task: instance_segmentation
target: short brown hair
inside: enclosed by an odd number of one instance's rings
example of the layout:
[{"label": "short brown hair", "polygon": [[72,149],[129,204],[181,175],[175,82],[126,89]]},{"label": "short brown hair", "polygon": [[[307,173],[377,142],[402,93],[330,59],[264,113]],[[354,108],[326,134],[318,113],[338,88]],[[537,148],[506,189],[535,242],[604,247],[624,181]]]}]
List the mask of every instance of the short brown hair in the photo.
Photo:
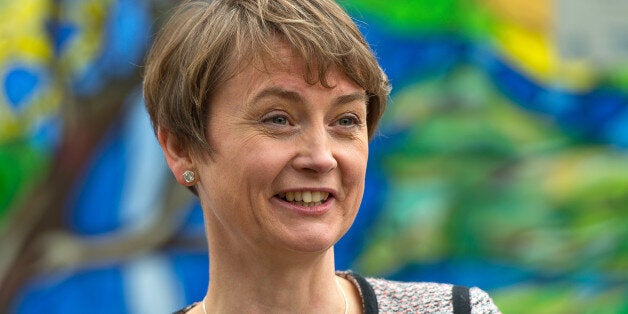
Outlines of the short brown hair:
[{"label": "short brown hair", "polygon": [[390,86],[386,76],[379,66],[370,48],[352,20],[341,7],[332,0],[214,0],[210,1],[188,1],[180,5],[156,38],[147,58],[145,76],[143,85],[146,104],[155,132],[159,128],[165,129],[195,153],[206,152],[210,150],[205,134],[211,108],[210,99],[217,87],[234,75],[240,65],[251,58],[272,56],[277,47],[272,47],[272,37],[280,36],[305,63],[305,81],[314,84],[317,80],[327,87],[325,77],[330,67],[335,67],[367,91],[368,101],[367,129],[371,139],[385,109]]}]

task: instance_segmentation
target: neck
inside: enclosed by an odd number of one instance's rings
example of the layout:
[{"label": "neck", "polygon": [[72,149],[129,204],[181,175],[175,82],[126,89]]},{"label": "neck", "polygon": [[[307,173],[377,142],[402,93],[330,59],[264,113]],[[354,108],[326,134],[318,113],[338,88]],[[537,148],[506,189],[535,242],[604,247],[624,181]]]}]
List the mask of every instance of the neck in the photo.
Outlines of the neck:
[{"label": "neck", "polygon": [[343,297],[337,286],[335,273],[333,247],[321,252],[286,252],[271,254],[267,251],[257,253],[255,249],[239,250],[231,246],[226,247],[210,240],[210,282],[206,299],[208,313],[244,312],[249,313],[279,313],[283,312],[316,313],[343,313],[345,305]]}]

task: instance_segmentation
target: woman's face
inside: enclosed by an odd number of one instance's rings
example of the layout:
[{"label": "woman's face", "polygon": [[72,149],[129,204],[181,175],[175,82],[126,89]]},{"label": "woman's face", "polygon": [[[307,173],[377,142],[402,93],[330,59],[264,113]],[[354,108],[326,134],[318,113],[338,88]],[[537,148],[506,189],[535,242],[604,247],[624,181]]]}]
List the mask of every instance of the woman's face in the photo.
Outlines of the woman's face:
[{"label": "woman's face", "polygon": [[290,49],[285,46],[277,51],[278,62],[252,63],[219,88],[212,100],[207,136],[213,151],[210,156],[194,163],[199,175],[197,188],[207,218],[210,241],[218,242],[231,248],[293,251],[316,252],[328,249],[348,230],[356,215],[362,198],[368,154],[367,115],[365,91],[336,69],[329,71],[327,79],[331,89],[318,84],[312,86],[304,81],[301,61],[291,55]]}]

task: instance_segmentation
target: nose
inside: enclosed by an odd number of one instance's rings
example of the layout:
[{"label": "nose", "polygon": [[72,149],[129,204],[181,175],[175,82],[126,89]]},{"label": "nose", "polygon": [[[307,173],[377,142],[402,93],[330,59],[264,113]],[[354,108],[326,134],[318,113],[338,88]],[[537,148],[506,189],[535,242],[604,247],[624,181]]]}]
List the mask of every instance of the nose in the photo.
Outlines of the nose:
[{"label": "nose", "polygon": [[328,173],[337,167],[337,161],[334,155],[332,141],[324,126],[316,128],[311,128],[306,131],[299,137],[297,145],[298,149],[298,153],[293,162],[294,168],[300,171],[304,171],[316,173]]}]

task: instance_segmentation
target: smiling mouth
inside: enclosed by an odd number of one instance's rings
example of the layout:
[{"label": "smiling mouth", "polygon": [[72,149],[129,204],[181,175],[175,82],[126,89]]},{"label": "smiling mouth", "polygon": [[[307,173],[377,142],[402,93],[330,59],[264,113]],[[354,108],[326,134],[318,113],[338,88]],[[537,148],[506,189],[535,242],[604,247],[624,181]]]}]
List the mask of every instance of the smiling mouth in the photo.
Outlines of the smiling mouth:
[{"label": "smiling mouth", "polygon": [[290,192],[278,194],[275,196],[281,199],[294,205],[300,206],[311,207],[319,205],[326,202],[329,198],[330,194],[329,192],[313,191],[304,191],[300,192]]}]

